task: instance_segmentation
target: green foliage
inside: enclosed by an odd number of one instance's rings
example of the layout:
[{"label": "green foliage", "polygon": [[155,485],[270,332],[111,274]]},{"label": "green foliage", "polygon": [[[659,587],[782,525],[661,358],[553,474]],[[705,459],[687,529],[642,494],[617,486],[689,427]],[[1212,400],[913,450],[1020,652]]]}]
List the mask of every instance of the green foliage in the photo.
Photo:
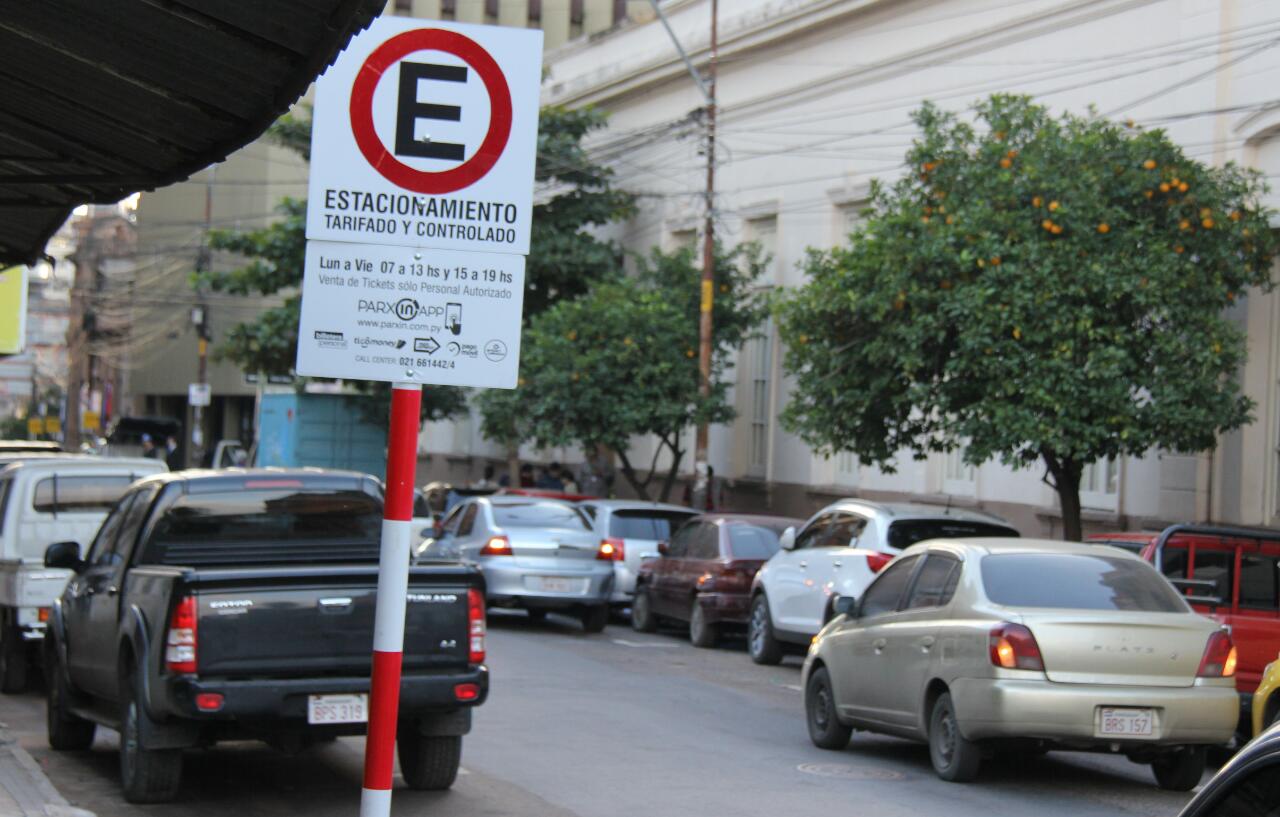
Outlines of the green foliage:
[{"label": "green foliage", "polygon": [[542,312],[558,300],[580,296],[596,281],[617,276],[622,268],[622,250],[613,242],[600,240],[586,230],[627,217],[634,211],[634,196],[612,188],[613,170],[591,161],[581,143],[590,132],[604,126],[606,114],[591,108],[572,109],[548,106],[540,111],[537,161],[535,177],[539,190],[548,196],[534,206],[532,240],[527,266],[524,312],[527,319]]},{"label": "green foliage", "polygon": [[1193,452],[1214,446],[1217,434],[1249,423],[1251,406],[1233,377],[1246,356],[1242,331],[1224,314],[1253,286],[1268,286],[1276,241],[1267,225],[1272,214],[1257,203],[1265,185],[1256,173],[1231,166],[1216,169],[1190,159],[1164,134],[1071,115],[1056,118],[1024,98],[997,96],[977,107],[978,128],[927,104],[914,115],[922,133],[906,156],[911,173],[889,188],[876,187],[867,220],[842,248],[808,255],[809,281],[782,306],[780,331],[787,345],[786,368],[797,380],[783,423],[821,451],[852,450],[865,460],[890,469],[896,452],[907,448],[918,458],[964,445],[971,464],[994,458],[1018,467],[1043,459],[1062,500],[1068,538],[1079,537],[1079,478],[1084,465],[1104,458],[1141,454],[1154,447]]},{"label": "green foliage", "polygon": [[765,317],[764,296],[753,288],[766,262],[757,245],[745,245],[717,255],[712,393],[707,397],[700,396],[697,355],[700,275],[691,251],[655,252],[638,260],[637,276],[599,284],[583,297],[560,302],[531,320],[522,338],[521,387],[514,392],[490,391],[478,397],[484,414],[482,432],[491,439],[529,441],[543,447],[606,445],[620,455],[624,476],[641,496],[649,497],[656,466],[644,472],[629,460],[628,451],[632,437],[653,434],[658,440],[653,463],[664,450],[671,458],[659,495],[668,498],[683,455],[681,433],[695,422],[728,422],[735,414],[726,399],[725,374],[734,352]]}]

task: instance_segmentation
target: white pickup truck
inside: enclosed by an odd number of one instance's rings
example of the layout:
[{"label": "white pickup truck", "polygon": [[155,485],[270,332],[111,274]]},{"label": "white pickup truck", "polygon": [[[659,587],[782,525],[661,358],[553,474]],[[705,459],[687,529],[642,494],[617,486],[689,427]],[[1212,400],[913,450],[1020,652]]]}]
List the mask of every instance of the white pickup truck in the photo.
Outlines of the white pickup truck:
[{"label": "white pickup truck", "polygon": [[25,688],[29,661],[37,655],[51,605],[60,595],[71,572],[43,567],[45,548],[58,541],[91,541],[107,514],[132,481],[167,469],[163,461],[145,458],[101,457],[67,454],[20,458],[0,467],[0,692],[15,693]]}]

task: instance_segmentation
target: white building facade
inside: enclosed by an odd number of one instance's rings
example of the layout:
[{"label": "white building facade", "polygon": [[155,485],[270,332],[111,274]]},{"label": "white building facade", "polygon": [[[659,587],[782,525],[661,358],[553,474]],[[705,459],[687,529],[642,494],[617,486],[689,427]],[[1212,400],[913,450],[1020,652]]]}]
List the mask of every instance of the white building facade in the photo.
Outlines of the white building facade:
[{"label": "white building facade", "polygon": [[[1274,180],[1280,173],[1280,4],[1264,0],[720,0],[716,228],[725,244],[757,240],[774,256],[767,287],[798,287],[805,250],[843,242],[868,195],[871,179],[896,179],[914,132],[908,115],[926,99],[958,112],[994,92],[1026,93],[1057,111],[1088,112],[1167,131],[1191,156],[1210,163],[1233,161],[1256,167]],[[640,212],[614,234],[631,251],[694,242],[704,213],[703,100],[661,23],[633,21],[548,52],[544,103],[597,106],[610,112],[610,127],[593,142],[594,154],[616,168],[619,186],[640,194]],[[1041,479],[1042,470],[1013,471],[993,462],[971,468],[955,453],[918,461],[903,455],[892,475],[861,464],[850,453],[824,459],[778,426],[777,418],[789,395],[774,327],[743,349],[733,374],[738,419],[712,431],[711,461],[725,483],[726,504],[802,515],[837,495],[922,499],[981,507],[1000,513],[1029,534],[1061,532],[1056,495]],[[1233,315],[1248,328],[1250,358],[1242,377],[1246,392],[1258,403],[1253,425],[1223,438],[1214,453],[1193,456],[1162,452],[1089,467],[1082,486],[1087,530],[1187,520],[1280,525],[1280,348],[1280,297],[1254,292]],[[710,0],[666,0],[661,6],[682,45],[701,70],[708,64]],[[438,429],[426,448],[441,454],[496,456],[466,423]]]}]

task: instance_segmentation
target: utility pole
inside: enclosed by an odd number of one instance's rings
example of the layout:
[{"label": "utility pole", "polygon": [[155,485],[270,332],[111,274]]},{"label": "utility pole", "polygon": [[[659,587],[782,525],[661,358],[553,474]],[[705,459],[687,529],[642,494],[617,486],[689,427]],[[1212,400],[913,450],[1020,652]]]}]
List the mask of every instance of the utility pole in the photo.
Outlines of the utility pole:
[{"label": "utility pole", "polygon": [[[209,336],[209,316],[207,307],[202,296],[198,295],[198,303],[191,311],[191,318],[197,334],[197,349],[198,357],[196,382],[203,387],[207,382],[207,357]],[[211,251],[208,245],[212,221],[213,185],[216,175],[216,165],[210,167],[206,188],[204,215],[204,235],[197,259],[197,272],[207,272],[210,266]],[[198,403],[192,406],[193,418],[190,436],[191,450],[187,461],[194,467],[202,467],[205,444],[203,418],[203,403]]]},{"label": "utility pole", "polygon": [[[704,399],[710,395],[714,290],[716,121],[716,77],[718,54],[718,0],[710,0],[711,18],[709,60],[705,78],[696,68],[679,41],[657,0],[650,0],[650,4],[657,18],[662,24],[704,99],[707,130],[706,155],[707,161],[705,203],[706,211],[704,228],[699,323],[699,393]],[[692,495],[694,507],[705,510],[708,496],[712,489],[708,459],[709,426],[704,422],[697,425],[695,443],[695,471]]]},{"label": "utility pole", "polygon": [[[707,125],[705,215],[701,284],[699,336],[699,394],[705,401],[711,394],[713,310],[714,297],[715,203],[716,124],[717,103],[716,98],[718,46],[718,0],[710,0],[711,14],[709,60],[706,75],[706,121]],[[706,509],[712,488],[708,458],[709,424],[704,420],[698,424],[696,431],[694,484],[691,493],[695,509]]]}]

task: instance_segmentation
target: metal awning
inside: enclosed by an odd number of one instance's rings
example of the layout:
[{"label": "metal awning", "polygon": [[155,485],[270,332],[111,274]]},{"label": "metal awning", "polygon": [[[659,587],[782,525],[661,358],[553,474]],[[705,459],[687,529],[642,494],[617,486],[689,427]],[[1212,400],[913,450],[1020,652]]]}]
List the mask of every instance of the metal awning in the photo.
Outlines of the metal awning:
[{"label": "metal awning", "polygon": [[252,141],[293,104],[343,47],[385,7],[385,0],[24,0],[0,6],[0,205],[0,266],[35,261],[74,207],[86,203],[113,203],[133,193],[179,182]]}]

